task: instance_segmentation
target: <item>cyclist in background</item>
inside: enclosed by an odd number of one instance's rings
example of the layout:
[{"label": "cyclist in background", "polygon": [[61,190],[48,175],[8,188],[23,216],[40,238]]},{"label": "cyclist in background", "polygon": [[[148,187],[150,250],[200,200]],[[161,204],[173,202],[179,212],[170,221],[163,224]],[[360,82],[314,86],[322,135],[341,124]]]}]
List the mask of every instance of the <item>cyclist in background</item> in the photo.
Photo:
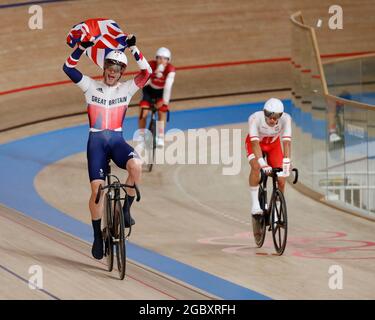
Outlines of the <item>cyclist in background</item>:
[{"label": "cyclist in background", "polygon": [[[109,52],[105,58],[103,76],[103,81],[96,81],[78,71],[75,67],[84,51],[94,43],[90,42],[81,43],[68,58],[63,67],[64,71],[73,82],[83,91],[86,98],[90,129],[87,150],[88,169],[91,187],[91,195],[89,203],[94,234],[94,240],[92,248],[92,255],[97,259],[101,259],[103,255],[103,241],[101,229],[101,220],[103,213],[103,196],[98,204],[94,204],[99,185],[103,185],[107,174],[108,160],[112,159],[118,167],[127,170],[129,174],[126,183],[127,185],[139,184],[142,170],[141,161],[138,155],[134,150],[124,139],[122,133],[122,125],[130,100],[137,90],[145,85],[149,78],[152,71],[147,61],[136,46],[136,36],[129,35],[126,41],[127,46],[138,64],[140,71],[134,78],[125,82],[119,82],[127,66],[127,58],[124,52],[116,50]],[[135,189],[128,188],[128,200],[124,204],[129,203],[128,207],[123,208],[126,228],[135,223],[130,214],[130,208],[135,196]]]},{"label": "cyclist in background", "polygon": [[[272,168],[280,167],[284,170],[279,174],[279,188],[283,193],[285,190],[285,178],[290,175],[291,165],[291,138],[292,134],[291,127],[291,119],[290,115],[284,112],[284,107],[282,101],[275,98],[271,98],[266,102],[262,111],[255,112],[248,118],[249,130],[245,143],[246,147],[247,155],[251,169],[249,177],[249,182],[251,198],[251,215],[261,215],[263,212],[260,206],[258,198],[260,169],[267,174],[272,173]],[[263,155],[267,155],[267,160],[264,159]]]},{"label": "cyclist in background", "polygon": [[152,74],[149,81],[149,84],[144,87],[142,99],[140,103],[139,126],[141,136],[140,139],[144,141],[144,130],[146,126],[147,115],[148,115],[150,105],[154,98],[156,101],[156,107],[158,110],[158,120],[162,122],[157,133],[156,143],[158,147],[162,147],[164,144],[164,132],[166,120],[166,114],[170,100],[172,87],[176,73],[175,68],[171,63],[171,51],[163,46],[156,51],[155,60],[150,60],[150,65],[152,69]]}]

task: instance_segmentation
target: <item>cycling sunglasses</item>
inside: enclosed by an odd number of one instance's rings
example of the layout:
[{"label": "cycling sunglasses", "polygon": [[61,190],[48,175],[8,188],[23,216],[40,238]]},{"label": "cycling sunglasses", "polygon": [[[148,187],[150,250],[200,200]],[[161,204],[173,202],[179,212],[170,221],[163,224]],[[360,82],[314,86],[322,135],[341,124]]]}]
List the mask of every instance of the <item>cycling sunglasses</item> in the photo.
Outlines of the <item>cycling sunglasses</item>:
[{"label": "cycling sunglasses", "polygon": [[125,68],[126,67],[122,64],[120,64],[116,61],[107,59],[104,63],[104,68],[112,70],[116,72],[120,72],[124,70]]},{"label": "cycling sunglasses", "polygon": [[283,113],[282,112],[280,113],[270,112],[266,110],[264,110],[264,113],[265,117],[270,118],[276,120],[280,119],[280,117],[281,117]]}]

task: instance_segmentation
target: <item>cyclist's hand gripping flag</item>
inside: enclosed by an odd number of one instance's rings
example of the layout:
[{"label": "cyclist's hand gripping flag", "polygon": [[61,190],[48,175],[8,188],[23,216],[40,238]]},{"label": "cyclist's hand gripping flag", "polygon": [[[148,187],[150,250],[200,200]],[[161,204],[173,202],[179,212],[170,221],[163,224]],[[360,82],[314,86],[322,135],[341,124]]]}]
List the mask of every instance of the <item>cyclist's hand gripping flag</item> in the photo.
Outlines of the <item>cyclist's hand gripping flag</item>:
[{"label": "cyclist's hand gripping flag", "polygon": [[92,42],[94,45],[86,49],[85,53],[92,61],[100,67],[103,68],[105,56],[111,51],[115,49],[124,51],[127,46],[126,42],[127,36],[120,28],[117,23],[113,20],[101,18],[95,18],[93,19],[89,19],[74,26],[73,27],[68,34],[67,39],[67,44],[73,48],[78,44]]}]

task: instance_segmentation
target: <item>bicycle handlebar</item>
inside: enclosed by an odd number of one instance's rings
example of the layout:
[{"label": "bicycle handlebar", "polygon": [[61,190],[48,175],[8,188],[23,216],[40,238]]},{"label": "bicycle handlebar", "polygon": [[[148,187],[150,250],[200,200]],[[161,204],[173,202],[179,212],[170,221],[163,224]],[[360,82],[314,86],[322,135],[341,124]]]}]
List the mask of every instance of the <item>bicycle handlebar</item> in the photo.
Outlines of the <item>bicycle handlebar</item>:
[{"label": "bicycle handlebar", "polygon": [[141,198],[140,192],[138,187],[135,183],[134,185],[120,184],[120,187],[123,188],[124,192],[127,193],[125,189],[126,188],[134,188],[136,192],[136,201],[139,202]]},{"label": "bicycle handlebar", "polygon": [[[126,194],[127,194],[125,187],[126,188],[134,188],[136,192],[136,201],[139,202],[141,198],[140,192],[138,187],[136,184],[132,185],[122,184],[116,184],[123,189]],[[112,184],[104,187],[102,187],[102,185],[99,186],[97,194],[95,201],[95,204],[98,204],[101,196],[102,191],[110,188],[114,186]]]},{"label": "bicycle handlebar", "polygon": [[292,171],[295,172],[295,177],[293,183],[294,184],[296,184],[298,182],[299,174],[298,169],[297,168],[293,168]]},{"label": "bicycle handlebar", "polygon": [[[292,171],[293,173],[294,171],[294,179],[292,183],[295,184],[298,182],[299,173],[297,168],[293,168]],[[283,169],[278,167],[279,168],[273,168],[271,174],[269,175],[276,178],[278,177],[277,173],[283,171]],[[261,178],[259,182],[259,183],[263,183],[264,179],[268,176],[267,175],[261,168]]]},{"label": "bicycle handlebar", "polygon": [[[160,109],[156,108],[156,101],[154,101],[149,105],[151,106],[145,107],[142,108],[150,110],[153,112],[158,112],[158,110]],[[167,117],[166,122],[169,122],[170,118],[170,112],[168,108],[167,113]]]}]

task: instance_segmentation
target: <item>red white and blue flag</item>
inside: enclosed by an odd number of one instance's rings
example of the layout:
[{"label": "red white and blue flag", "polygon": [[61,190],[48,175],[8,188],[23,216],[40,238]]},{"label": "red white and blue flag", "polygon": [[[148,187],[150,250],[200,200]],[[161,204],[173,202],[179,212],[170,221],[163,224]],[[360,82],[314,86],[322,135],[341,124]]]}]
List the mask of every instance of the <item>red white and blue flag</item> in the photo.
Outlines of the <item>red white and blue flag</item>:
[{"label": "red white and blue flag", "polygon": [[93,19],[89,19],[74,26],[70,31],[67,37],[67,44],[72,48],[76,45],[82,42],[86,42],[90,41],[95,43],[92,47],[88,48],[85,52],[88,57],[96,64],[103,69],[105,56],[111,51],[115,49],[124,51],[126,47],[126,41],[127,35],[122,31],[117,23],[113,20],[102,18],[97,18]]}]

